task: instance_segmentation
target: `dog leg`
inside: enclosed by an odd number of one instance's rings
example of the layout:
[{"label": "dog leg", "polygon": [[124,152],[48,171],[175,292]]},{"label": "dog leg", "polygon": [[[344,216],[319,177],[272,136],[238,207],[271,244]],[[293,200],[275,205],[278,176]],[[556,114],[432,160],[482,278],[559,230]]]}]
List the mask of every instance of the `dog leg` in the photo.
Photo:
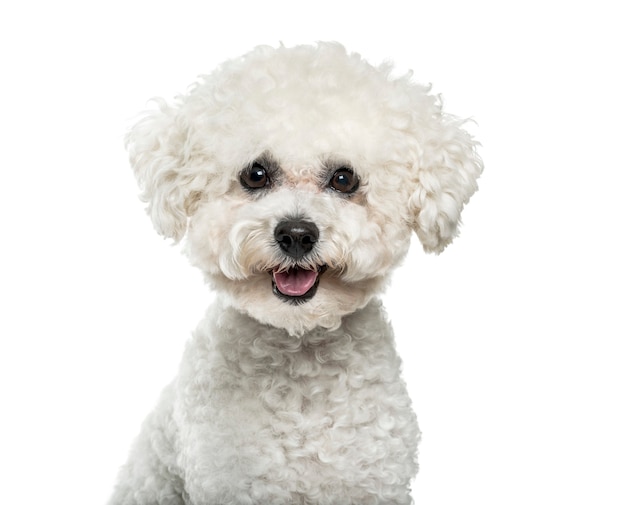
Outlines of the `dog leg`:
[{"label": "dog leg", "polygon": [[177,436],[177,431],[172,418],[174,388],[171,384],[164,391],[156,408],[148,417],[144,423],[140,434],[133,446],[127,462],[121,469],[115,490],[108,505],[184,505],[184,485],[176,461],[175,441]]}]

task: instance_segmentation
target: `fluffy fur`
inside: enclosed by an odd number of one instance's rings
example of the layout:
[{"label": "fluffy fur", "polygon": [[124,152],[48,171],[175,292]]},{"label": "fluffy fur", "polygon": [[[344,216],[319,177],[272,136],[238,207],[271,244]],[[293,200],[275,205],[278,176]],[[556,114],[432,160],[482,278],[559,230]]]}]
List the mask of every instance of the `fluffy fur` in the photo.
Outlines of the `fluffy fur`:
[{"label": "fluffy fur", "polygon": [[[462,121],[443,112],[439,99],[408,76],[391,77],[391,65],[374,67],[337,44],[321,43],[315,46],[261,47],[216,69],[170,105],[162,101],[133,128],[128,137],[128,152],[156,231],[178,242],[185,237],[185,252],[219,296],[191,338],[175,381],[165,390],[155,411],[148,418],[121,473],[111,504],[209,505],[216,504],[411,504],[410,483],[417,470],[416,455],[419,432],[400,370],[391,328],[377,297],[408,250],[412,231],[416,232],[427,252],[441,252],[457,234],[462,209],[475,190],[482,165],[471,136],[462,129]],[[295,224],[286,240],[278,231],[285,222]],[[293,250],[294,240],[303,250]]]}]

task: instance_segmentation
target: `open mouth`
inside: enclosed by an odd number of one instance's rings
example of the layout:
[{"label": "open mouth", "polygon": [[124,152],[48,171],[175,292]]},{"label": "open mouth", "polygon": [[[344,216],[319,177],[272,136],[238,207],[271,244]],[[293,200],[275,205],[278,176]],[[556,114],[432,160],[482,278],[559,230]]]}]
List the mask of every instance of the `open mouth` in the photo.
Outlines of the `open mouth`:
[{"label": "open mouth", "polygon": [[273,293],[283,300],[295,304],[303,303],[311,299],[316,293],[320,277],[327,268],[325,265],[314,269],[306,269],[299,267],[293,267],[285,271],[275,269],[271,272],[272,280]]}]

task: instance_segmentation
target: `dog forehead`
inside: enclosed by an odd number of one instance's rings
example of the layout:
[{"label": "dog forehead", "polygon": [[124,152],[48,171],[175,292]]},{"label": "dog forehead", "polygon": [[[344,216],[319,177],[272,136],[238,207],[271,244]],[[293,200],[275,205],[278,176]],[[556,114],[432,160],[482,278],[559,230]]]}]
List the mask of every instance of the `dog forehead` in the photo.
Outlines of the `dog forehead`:
[{"label": "dog forehead", "polygon": [[227,62],[199,81],[182,100],[183,125],[189,125],[187,146],[191,154],[196,153],[213,160],[215,167],[232,169],[235,176],[265,152],[270,152],[280,161],[282,169],[295,179],[312,182],[322,169],[319,160],[331,158],[345,159],[363,177],[370,167],[379,167],[391,163],[405,163],[413,159],[417,148],[414,131],[422,115],[412,107],[423,102],[425,88],[413,85],[408,78],[394,78],[390,76],[390,68],[372,66],[357,55],[349,54],[340,45],[324,44],[318,47],[260,48],[241,58]]},{"label": "dog forehead", "polygon": [[347,53],[343,47],[333,44],[322,44],[317,47],[272,48],[260,47],[243,57],[225,63],[212,73],[203,77],[192,90],[187,103],[192,122],[204,126],[209,134],[228,137],[235,134],[250,143],[265,143],[280,151],[306,152],[309,157],[314,152],[359,152],[379,139],[388,137],[390,130],[406,127],[406,81],[390,79],[388,68],[374,67],[357,55]]},{"label": "dog forehead", "polygon": [[374,89],[381,93],[393,86],[389,77],[390,66],[375,67],[356,54],[350,54],[339,44],[320,43],[316,46],[304,46],[271,48],[262,46],[239,58],[225,62],[211,74],[205,77],[205,82],[210,83],[213,88],[227,94],[222,96],[232,103],[232,97],[227,96],[228,90],[236,91],[244,91],[246,95],[276,99],[289,96],[291,92],[308,92],[304,95],[298,95],[299,101],[304,102],[318,91],[329,97],[335,94],[347,94],[357,98],[360,94],[352,92],[357,85],[359,90]]}]

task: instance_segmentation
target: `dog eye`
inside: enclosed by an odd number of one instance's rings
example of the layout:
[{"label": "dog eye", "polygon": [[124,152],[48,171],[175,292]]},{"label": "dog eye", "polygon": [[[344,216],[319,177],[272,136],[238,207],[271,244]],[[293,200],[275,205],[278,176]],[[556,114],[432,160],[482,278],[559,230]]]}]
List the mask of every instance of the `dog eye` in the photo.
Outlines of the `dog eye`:
[{"label": "dog eye", "polygon": [[359,179],[350,168],[339,168],[333,175],[329,183],[329,187],[334,190],[346,194],[354,193],[359,187]]},{"label": "dog eye", "polygon": [[264,188],[270,184],[270,179],[266,169],[259,162],[255,162],[240,175],[240,182],[245,188],[254,190]]}]

